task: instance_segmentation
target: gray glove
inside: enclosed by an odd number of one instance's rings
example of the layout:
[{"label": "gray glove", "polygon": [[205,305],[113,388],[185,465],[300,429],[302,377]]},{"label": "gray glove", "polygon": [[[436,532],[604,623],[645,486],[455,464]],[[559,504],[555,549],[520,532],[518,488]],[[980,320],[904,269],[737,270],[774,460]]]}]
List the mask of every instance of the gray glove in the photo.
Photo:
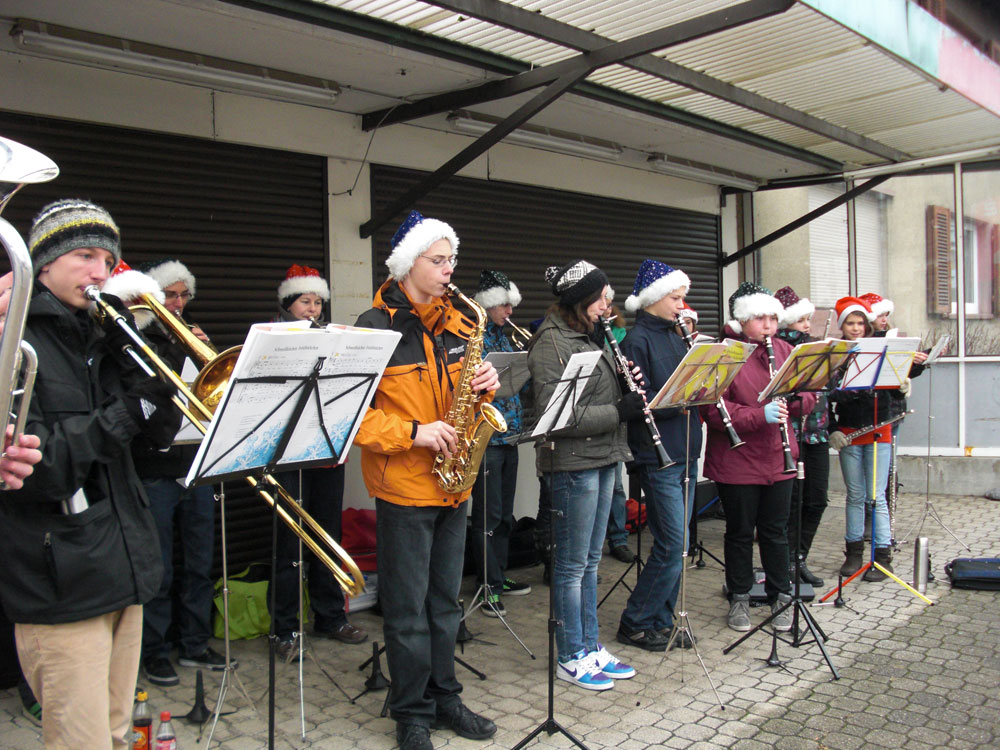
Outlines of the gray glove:
[{"label": "gray glove", "polygon": [[905,397],[909,396],[911,389],[911,378],[907,377],[900,386],[898,390],[901,395]]},{"label": "gray glove", "polygon": [[839,452],[843,448],[849,444],[846,434],[838,430],[830,433],[829,435],[828,442],[829,446],[833,448]]}]

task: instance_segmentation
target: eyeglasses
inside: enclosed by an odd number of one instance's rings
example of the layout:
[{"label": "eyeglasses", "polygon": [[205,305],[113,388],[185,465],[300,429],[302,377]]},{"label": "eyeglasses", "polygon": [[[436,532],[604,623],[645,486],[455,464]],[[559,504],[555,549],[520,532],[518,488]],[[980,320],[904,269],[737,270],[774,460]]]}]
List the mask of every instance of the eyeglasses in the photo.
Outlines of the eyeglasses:
[{"label": "eyeglasses", "polygon": [[180,293],[173,291],[165,291],[164,296],[166,301],[174,301],[178,299],[183,300],[189,300],[193,295],[188,291],[180,292]]},{"label": "eyeglasses", "polygon": [[418,256],[428,260],[436,267],[440,267],[447,262],[453,269],[457,266],[458,260],[457,255],[446,256],[436,256],[432,257],[424,255]]}]

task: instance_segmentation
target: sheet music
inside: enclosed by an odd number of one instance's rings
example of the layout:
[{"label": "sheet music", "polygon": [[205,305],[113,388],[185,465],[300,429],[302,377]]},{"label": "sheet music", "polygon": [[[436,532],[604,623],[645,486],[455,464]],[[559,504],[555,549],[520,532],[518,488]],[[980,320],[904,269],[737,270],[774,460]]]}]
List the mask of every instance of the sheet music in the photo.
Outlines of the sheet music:
[{"label": "sheet music", "polygon": [[919,345],[919,338],[862,338],[853,342],[857,348],[852,359],[847,368],[840,387],[844,390],[856,390],[876,388],[898,388],[908,375],[913,358]]},{"label": "sheet music", "polygon": [[510,398],[519,393],[521,389],[531,377],[527,364],[528,352],[489,352],[483,360],[493,364],[497,371],[501,384],[495,394],[495,398]]},{"label": "sheet music", "polygon": [[567,426],[573,414],[573,408],[583,391],[588,378],[593,371],[602,354],[600,350],[585,352],[579,352],[572,355],[565,368],[544,411],[539,418],[532,433],[534,438],[563,428]]},{"label": "sheet music", "polygon": [[[279,466],[325,461],[342,464],[386,365],[401,336],[397,332],[333,325],[319,329],[292,323],[271,323],[253,325],[238,359],[225,394],[186,478],[188,485],[196,479],[248,473],[273,462]],[[322,357],[316,389],[297,422],[290,427],[289,440],[281,457],[274,454],[289,425],[308,378]]]},{"label": "sheet music", "polygon": [[[181,426],[173,441],[174,444],[193,444],[200,443],[203,438],[203,433],[186,418],[181,421]],[[199,370],[189,357],[185,357],[180,376],[182,380],[190,386],[199,374]],[[178,397],[187,404],[187,399],[178,392]],[[202,423],[207,427],[209,422]]]},{"label": "sheet music", "polygon": [[950,344],[952,338],[950,334],[943,334],[936,342],[929,353],[927,358],[923,364],[925,367],[934,364],[938,358],[946,353]]},{"label": "sheet music", "polygon": [[726,338],[723,342],[694,344],[660,390],[648,404],[651,410],[672,407],[682,404],[691,405],[716,402],[735,377],[757,345]]},{"label": "sheet music", "polygon": [[767,401],[776,394],[783,395],[794,393],[825,390],[827,388],[833,375],[848,362],[855,347],[854,342],[837,339],[825,339],[821,341],[808,342],[795,346],[758,398],[759,402]]}]

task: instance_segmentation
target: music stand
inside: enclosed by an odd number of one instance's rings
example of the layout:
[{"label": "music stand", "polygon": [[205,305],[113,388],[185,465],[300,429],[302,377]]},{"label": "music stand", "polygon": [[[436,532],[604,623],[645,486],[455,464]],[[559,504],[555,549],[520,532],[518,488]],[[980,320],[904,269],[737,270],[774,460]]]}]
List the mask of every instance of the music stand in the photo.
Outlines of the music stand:
[{"label": "music stand", "polygon": [[[671,408],[690,411],[703,404],[716,404],[757,345],[730,340],[718,343],[694,343],[650,404],[650,409]],[[679,606],[664,654],[668,653],[675,641],[683,643],[683,638],[687,638],[722,710],[725,706],[716,688],[698,647],[686,605],[686,578],[690,552],[689,521],[691,511],[690,462],[690,434],[692,414],[686,413],[685,458],[683,478],[684,516],[681,549],[681,576],[679,590]],[[681,656],[681,681],[684,681],[683,672],[684,660]]]},{"label": "music stand", "polygon": [[642,547],[643,509],[644,503],[641,483],[631,470],[628,474],[629,484],[628,496],[633,496],[637,504],[636,525],[636,552],[626,568],[599,601],[597,605],[598,610],[619,585],[623,585],[631,594],[632,590],[625,579],[633,568],[635,569],[637,583],[641,574],[644,563],[642,556]]},{"label": "music stand", "polygon": [[[601,350],[572,354],[559,380],[549,382],[555,384],[555,389],[529,436],[527,431],[522,435],[537,442],[539,450],[556,450],[552,437],[558,437],[558,431],[571,426],[576,422],[575,409],[587,381],[602,354]],[[588,750],[587,746],[554,719],[555,639],[556,629],[560,623],[554,616],[555,587],[554,582],[549,587],[547,686],[547,717],[540,724],[514,746],[511,750],[521,750],[543,731],[550,735],[560,733],[582,750]],[[553,507],[551,511],[552,519],[549,528],[549,543],[552,556],[554,573],[556,546],[554,529],[556,520],[564,514]],[[554,459],[550,453],[550,469]]]},{"label": "music stand", "polygon": [[[235,365],[229,384],[186,479],[189,485],[245,476],[254,485],[272,486],[271,472],[278,468],[287,469],[343,463],[400,333],[336,326],[319,329],[303,329],[300,324],[261,324],[253,326]],[[273,616],[270,624],[269,675],[268,748],[274,747],[275,715],[275,624]],[[293,501],[277,493],[273,496],[271,578],[275,582],[277,515],[291,525],[292,509],[282,505]],[[275,586],[271,586],[271,612],[275,611]],[[354,581],[363,588],[363,579]]]},{"label": "music stand", "polygon": [[[795,347],[759,396],[758,403],[774,398],[783,398],[800,401],[800,457],[797,463],[796,482],[797,515],[801,520],[801,508],[804,489],[804,468],[801,445],[805,415],[801,413],[801,393],[828,391],[832,382],[838,380],[853,360],[855,347],[853,342],[832,339],[802,343]],[[797,647],[805,643],[799,632],[799,616],[803,619],[813,640],[818,646],[835,680],[840,677],[824,644],[828,638],[803,603],[800,574],[800,559],[796,556],[791,599],[736,641],[722,650],[726,654],[754,634],[764,629],[777,617],[790,607],[793,608],[791,645]],[[768,666],[785,667],[777,656],[777,630],[772,628],[772,646],[770,655],[765,661]],[[800,545],[801,521],[797,525],[796,547]]]},{"label": "music stand", "polygon": [[[877,425],[878,390],[899,390],[908,374],[920,340],[915,338],[884,337],[859,339],[853,342],[857,347],[847,367],[842,381],[839,387],[843,390],[876,390],[873,418],[874,429],[888,429],[886,425]],[[870,497],[866,497],[866,504],[872,508],[872,540],[869,560],[857,571],[845,580],[838,580],[837,586],[822,597],[820,604],[835,594],[840,596],[843,585],[848,584],[871,568],[875,568],[929,605],[933,602],[875,560],[875,517],[877,494],[877,451],[878,440],[877,435],[872,450],[872,482]]]}]

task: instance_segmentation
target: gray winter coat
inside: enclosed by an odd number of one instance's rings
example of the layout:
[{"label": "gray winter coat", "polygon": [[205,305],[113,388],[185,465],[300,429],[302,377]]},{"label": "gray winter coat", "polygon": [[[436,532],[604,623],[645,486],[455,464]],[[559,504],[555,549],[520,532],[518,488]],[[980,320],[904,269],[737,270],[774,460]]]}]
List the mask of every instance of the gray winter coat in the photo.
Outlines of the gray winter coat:
[{"label": "gray winter coat", "polygon": [[599,468],[632,459],[627,443],[626,426],[620,422],[616,406],[622,395],[613,360],[606,348],[598,346],[585,334],[572,330],[559,315],[548,315],[532,340],[527,363],[532,377],[536,409],[541,410],[547,404],[572,354],[601,349],[603,353],[578,400],[570,426],[553,435],[554,451],[543,444],[537,449],[536,468],[539,472],[575,471]]}]

